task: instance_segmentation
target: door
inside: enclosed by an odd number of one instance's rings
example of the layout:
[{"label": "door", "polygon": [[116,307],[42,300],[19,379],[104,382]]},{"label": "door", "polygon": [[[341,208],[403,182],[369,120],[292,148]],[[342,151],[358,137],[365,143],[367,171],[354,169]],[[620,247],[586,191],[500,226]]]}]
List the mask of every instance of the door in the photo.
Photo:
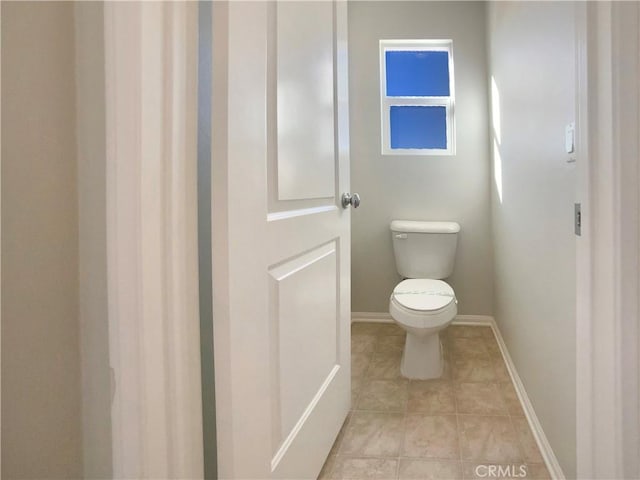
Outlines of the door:
[{"label": "door", "polygon": [[350,210],[342,208],[341,195],[349,189],[346,2],[331,2],[215,2],[213,8],[213,220],[214,336],[219,473],[221,478],[316,478],[350,407]]}]

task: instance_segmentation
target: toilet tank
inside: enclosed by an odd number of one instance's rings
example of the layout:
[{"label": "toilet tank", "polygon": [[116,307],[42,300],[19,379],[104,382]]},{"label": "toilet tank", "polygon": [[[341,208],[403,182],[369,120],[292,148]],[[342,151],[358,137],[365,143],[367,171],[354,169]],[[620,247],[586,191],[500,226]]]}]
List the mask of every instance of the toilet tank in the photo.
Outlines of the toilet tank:
[{"label": "toilet tank", "polygon": [[397,271],[403,278],[418,278],[441,279],[449,277],[453,271],[458,234],[461,226],[455,222],[443,222],[409,221],[393,220],[390,225]]}]

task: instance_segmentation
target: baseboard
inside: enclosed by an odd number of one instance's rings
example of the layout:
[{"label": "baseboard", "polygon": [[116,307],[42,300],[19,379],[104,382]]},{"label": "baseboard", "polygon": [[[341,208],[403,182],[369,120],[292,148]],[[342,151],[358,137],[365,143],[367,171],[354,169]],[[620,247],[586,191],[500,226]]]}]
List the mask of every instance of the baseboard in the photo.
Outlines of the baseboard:
[{"label": "baseboard", "polygon": [[485,326],[489,326],[493,327],[495,324],[493,317],[485,315],[456,315],[452,324],[457,325],[470,325]]},{"label": "baseboard", "polygon": [[[383,323],[393,323],[393,319],[389,313],[371,312],[352,312],[351,317],[352,323],[360,322]],[[458,325],[476,325],[491,326],[495,324],[493,317],[485,315],[457,315],[452,323]]]},{"label": "baseboard", "polygon": [[[552,479],[557,480],[565,480],[565,476],[538,419],[506,346],[502,336],[493,317],[485,315],[457,315],[451,324],[458,325],[466,325],[489,326],[493,330],[506,366],[530,427]],[[369,312],[352,312],[352,323],[361,322],[393,323],[393,320],[389,313]]]},{"label": "baseboard", "polygon": [[393,323],[393,319],[389,313],[369,312],[352,312],[351,317],[352,323],[361,322],[384,323]]}]

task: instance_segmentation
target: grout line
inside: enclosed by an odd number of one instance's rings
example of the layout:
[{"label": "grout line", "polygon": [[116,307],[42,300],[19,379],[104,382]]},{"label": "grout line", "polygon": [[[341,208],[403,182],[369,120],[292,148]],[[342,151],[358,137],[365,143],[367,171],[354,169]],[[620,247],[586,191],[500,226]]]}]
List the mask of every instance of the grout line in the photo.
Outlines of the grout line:
[{"label": "grout line", "polygon": [[396,459],[396,471],[395,478],[398,479],[400,472],[400,459],[402,455],[404,447],[406,434],[407,429],[408,417],[407,411],[405,411],[403,417],[403,426],[401,434],[399,447],[398,452]]},{"label": "grout line", "polygon": [[514,424],[511,416],[509,416],[509,421],[515,435],[515,437],[516,445],[518,449],[521,456],[521,463],[523,464],[527,463],[525,461],[524,449],[519,438],[519,436]]},{"label": "grout line", "polygon": [[458,401],[457,396],[455,391],[455,387],[452,387],[453,389],[454,400],[456,416],[456,422],[458,437],[458,453],[460,464],[460,472],[462,477],[465,477],[463,472],[464,468],[463,461],[463,456],[462,439],[463,431],[461,425],[461,421],[460,414],[458,410]]},{"label": "grout line", "polygon": [[[358,378],[360,382],[360,386],[357,393],[355,397],[351,403],[351,407],[350,411],[352,412],[356,410],[359,402],[360,396],[362,395],[362,391],[364,387],[365,377],[355,377]],[[351,380],[353,383],[353,378]],[[350,387],[353,389],[353,386]]]}]

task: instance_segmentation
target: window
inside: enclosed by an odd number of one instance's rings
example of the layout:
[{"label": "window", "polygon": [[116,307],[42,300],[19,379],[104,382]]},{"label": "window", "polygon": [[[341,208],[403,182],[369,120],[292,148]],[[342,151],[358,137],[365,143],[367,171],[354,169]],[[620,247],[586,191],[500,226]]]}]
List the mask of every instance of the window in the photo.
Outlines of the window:
[{"label": "window", "polygon": [[452,40],[380,40],[380,71],[382,134],[382,154],[421,155],[453,155],[455,151],[454,106],[454,86],[452,44]]}]

